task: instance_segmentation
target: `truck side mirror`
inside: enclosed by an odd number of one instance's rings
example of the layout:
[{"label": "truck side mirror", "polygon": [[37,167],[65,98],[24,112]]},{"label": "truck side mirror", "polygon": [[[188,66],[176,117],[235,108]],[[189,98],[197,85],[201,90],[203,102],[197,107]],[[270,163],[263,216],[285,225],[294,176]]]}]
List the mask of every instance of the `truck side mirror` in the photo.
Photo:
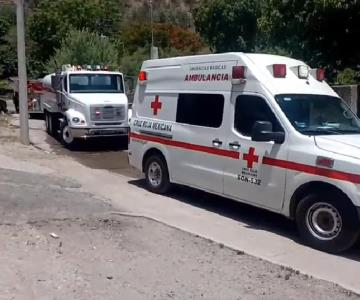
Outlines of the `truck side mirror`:
[{"label": "truck side mirror", "polygon": [[54,90],[57,91],[61,90],[61,78],[62,80],[61,76],[53,75],[51,77],[51,85]]},{"label": "truck side mirror", "polygon": [[251,136],[253,141],[262,142],[266,142],[273,141],[277,144],[281,144],[284,142],[285,138],[285,133],[283,132],[273,132],[273,126],[271,122],[265,121],[256,121],[253,127],[252,132],[252,136]]}]

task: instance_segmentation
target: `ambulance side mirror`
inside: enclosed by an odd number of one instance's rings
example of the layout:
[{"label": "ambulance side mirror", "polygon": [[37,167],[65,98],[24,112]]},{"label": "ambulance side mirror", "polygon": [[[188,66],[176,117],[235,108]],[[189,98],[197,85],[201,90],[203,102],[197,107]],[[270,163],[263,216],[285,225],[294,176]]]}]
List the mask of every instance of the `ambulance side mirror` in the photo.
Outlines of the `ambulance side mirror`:
[{"label": "ambulance side mirror", "polygon": [[252,132],[252,140],[258,142],[266,142],[273,141],[277,144],[281,144],[284,142],[285,138],[285,133],[283,132],[273,132],[273,126],[271,122],[265,121],[256,121],[253,127]]}]

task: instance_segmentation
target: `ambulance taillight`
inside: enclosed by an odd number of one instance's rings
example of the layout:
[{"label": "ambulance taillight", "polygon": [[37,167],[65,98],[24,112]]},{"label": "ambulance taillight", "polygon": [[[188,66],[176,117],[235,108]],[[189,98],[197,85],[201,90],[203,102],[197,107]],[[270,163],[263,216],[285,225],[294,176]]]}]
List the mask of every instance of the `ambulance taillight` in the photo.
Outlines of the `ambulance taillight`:
[{"label": "ambulance taillight", "polygon": [[320,68],[319,67],[316,71],[316,79],[319,81],[324,81],[325,77],[325,70]]},{"label": "ambulance taillight", "polygon": [[246,70],[245,66],[233,66],[232,71],[232,84],[240,84],[245,82],[245,76]]},{"label": "ambulance taillight", "polygon": [[286,76],[286,65],[284,64],[274,64],[273,67],[273,76],[276,78],[285,78]]},{"label": "ambulance taillight", "polygon": [[140,71],[139,76],[138,74],[139,84],[141,85],[145,85],[147,81],[147,73],[144,71]]}]

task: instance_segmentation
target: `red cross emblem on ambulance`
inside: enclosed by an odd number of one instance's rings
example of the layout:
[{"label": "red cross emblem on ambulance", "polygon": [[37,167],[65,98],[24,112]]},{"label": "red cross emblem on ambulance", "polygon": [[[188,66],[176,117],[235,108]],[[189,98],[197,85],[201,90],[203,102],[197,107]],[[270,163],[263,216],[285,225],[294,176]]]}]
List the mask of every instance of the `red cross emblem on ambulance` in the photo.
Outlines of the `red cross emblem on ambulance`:
[{"label": "red cross emblem on ambulance", "polygon": [[151,102],[151,108],[153,111],[153,115],[157,116],[156,115],[158,114],[158,110],[161,110],[162,106],[162,102],[160,101],[160,97],[157,95],[156,94],[154,101]]},{"label": "red cross emblem on ambulance", "polygon": [[254,163],[258,163],[259,157],[259,156],[255,154],[255,148],[251,147],[249,149],[249,153],[247,154],[243,154],[243,160],[247,161],[247,167],[248,169],[252,169]]}]

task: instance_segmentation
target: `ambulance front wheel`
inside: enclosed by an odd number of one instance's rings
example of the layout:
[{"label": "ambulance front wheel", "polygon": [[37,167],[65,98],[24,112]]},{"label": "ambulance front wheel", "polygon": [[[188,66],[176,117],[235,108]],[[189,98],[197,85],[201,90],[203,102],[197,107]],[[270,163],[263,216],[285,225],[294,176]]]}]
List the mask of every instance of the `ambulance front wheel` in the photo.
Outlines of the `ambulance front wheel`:
[{"label": "ambulance front wheel", "polygon": [[319,250],[331,253],[338,253],[349,249],[357,241],[359,234],[359,220],[355,209],[348,199],[344,195],[323,193],[321,194],[311,194],[303,198],[298,205],[296,211],[296,221],[299,232],[306,244]]},{"label": "ambulance front wheel", "polygon": [[160,194],[164,194],[168,191],[170,187],[170,183],[168,170],[166,162],[162,156],[158,155],[152,155],[146,160],[145,167],[145,176],[147,188],[152,192]]}]

